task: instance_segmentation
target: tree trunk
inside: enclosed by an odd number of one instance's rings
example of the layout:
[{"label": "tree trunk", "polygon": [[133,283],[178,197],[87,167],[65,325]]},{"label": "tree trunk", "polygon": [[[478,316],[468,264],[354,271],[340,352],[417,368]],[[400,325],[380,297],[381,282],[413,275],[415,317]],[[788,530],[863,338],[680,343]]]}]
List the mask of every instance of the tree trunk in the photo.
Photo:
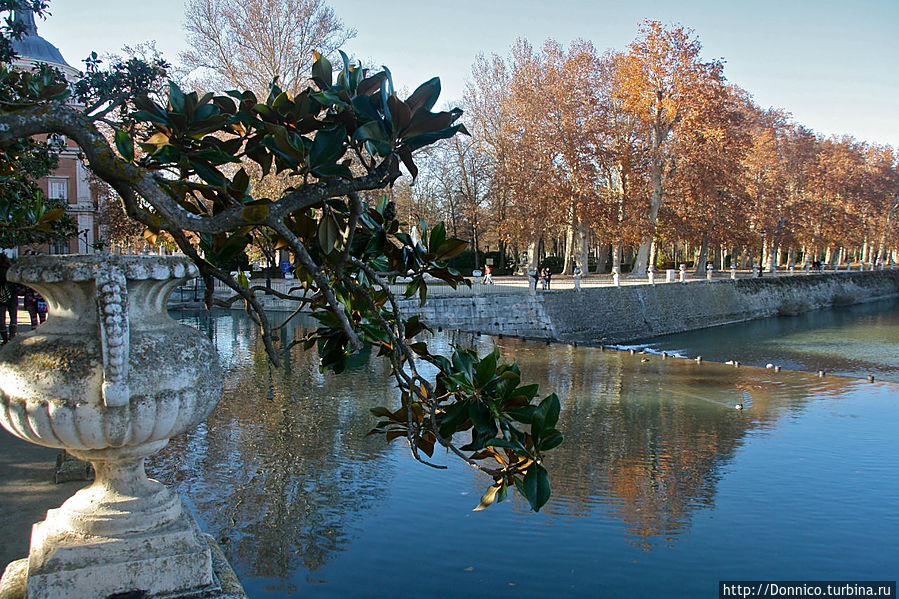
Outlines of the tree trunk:
[{"label": "tree trunk", "polygon": [[576,242],[577,264],[581,271],[581,275],[587,275],[589,272],[589,229],[585,223],[580,222],[578,226]]},{"label": "tree trunk", "polygon": [[568,275],[573,274],[573,270],[575,265],[576,259],[575,243],[577,220],[574,214],[574,209],[571,205],[569,208],[569,217],[565,235],[565,242],[563,266],[563,274]]},{"label": "tree trunk", "polygon": [[609,271],[606,270],[609,260],[612,247],[610,244],[599,244],[599,250],[597,260],[597,264],[596,273],[606,273]]},{"label": "tree trunk", "polygon": [[696,275],[705,275],[708,250],[708,243],[706,235],[703,235],[698,256],[694,265]]}]

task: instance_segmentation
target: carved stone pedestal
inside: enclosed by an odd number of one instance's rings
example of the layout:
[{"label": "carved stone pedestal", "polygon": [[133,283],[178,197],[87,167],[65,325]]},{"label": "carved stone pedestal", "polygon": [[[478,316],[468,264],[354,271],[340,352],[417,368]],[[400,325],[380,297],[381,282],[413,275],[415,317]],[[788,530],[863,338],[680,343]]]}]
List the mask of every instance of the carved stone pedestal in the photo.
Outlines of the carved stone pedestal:
[{"label": "carved stone pedestal", "polygon": [[17,437],[41,445],[65,449],[77,458],[91,463],[96,474],[93,484],[81,490],[33,527],[29,558],[11,564],[0,583],[0,598],[71,599],[177,597],[230,597],[214,574],[215,554],[222,571],[231,571],[220,552],[184,509],[177,494],[145,475],[144,460],[165,446],[170,438],[197,425],[208,416],[221,397],[221,376],[213,346],[199,331],[175,323],[165,312],[170,291],[197,271],[185,258],[94,255],[22,258],[8,273],[8,279],[29,284],[47,298],[51,314],[44,325],[11,341],[0,350],[0,424]]}]

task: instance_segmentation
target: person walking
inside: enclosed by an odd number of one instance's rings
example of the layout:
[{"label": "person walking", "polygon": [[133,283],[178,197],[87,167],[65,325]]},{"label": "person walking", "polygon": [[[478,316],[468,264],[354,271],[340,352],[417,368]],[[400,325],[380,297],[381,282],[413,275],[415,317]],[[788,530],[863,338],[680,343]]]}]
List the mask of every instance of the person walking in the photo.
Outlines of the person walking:
[{"label": "person walking", "polygon": [[[7,273],[11,265],[9,257],[4,253],[0,253],[0,336],[3,346],[16,336],[17,330],[17,319],[18,297],[17,289],[15,284],[7,281]],[[9,322],[7,326],[7,314],[9,317]]]},{"label": "person walking", "polygon": [[489,265],[485,265],[485,272],[483,280],[483,284],[493,284],[492,273],[492,267]]},{"label": "person walking", "polygon": [[47,302],[37,291],[29,287],[24,287],[24,294],[23,303],[24,307],[28,312],[30,317],[31,327],[33,329],[46,320],[47,310]]}]

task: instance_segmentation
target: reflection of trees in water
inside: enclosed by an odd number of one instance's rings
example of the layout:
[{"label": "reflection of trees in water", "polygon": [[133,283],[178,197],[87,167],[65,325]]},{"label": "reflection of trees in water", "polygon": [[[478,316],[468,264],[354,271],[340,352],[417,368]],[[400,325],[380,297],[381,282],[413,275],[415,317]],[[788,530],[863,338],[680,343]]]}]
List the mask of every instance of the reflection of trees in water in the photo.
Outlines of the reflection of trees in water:
[{"label": "reflection of trees in water", "polygon": [[[154,458],[150,470],[165,483],[175,485],[206,529],[220,541],[233,564],[242,574],[287,579],[300,565],[313,571],[334,558],[351,536],[353,518],[383,500],[393,475],[383,439],[364,436],[373,424],[368,409],[394,393],[384,365],[366,355],[358,358],[354,369],[340,378],[318,372],[316,352],[296,349],[281,369],[271,367],[246,317],[226,314],[202,323],[215,342],[225,368],[225,397],[206,423],[190,434],[174,439],[167,449]],[[291,329],[287,335],[302,334]]]},{"label": "reflection of trees in water", "polygon": [[[548,347],[510,340],[500,341],[504,351],[515,356],[529,380],[540,381],[564,398],[559,424],[566,441],[546,458],[553,485],[553,498],[547,508],[552,513],[586,515],[598,510],[622,519],[634,544],[649,550],[659,541],[672,541],[689,526],[694,509],[712,506],[721,467],[734,456],[744,437],[753,430],[769,428],[782,412],[802,407],[810,393],[809,383],[792,375],[791,383],[769,382],[763,373],[713,364],[696,365],[687,361],[638,356],[558,345]],[[736,403],[746,403],[746,412],[734,410]]]}]

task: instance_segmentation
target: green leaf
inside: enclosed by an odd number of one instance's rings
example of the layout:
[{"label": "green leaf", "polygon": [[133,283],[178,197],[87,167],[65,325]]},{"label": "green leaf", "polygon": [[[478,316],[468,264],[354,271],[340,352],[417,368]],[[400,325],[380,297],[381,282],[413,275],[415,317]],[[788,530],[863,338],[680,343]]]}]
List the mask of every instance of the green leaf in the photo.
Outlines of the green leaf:
[{"label": "green leaf", "polygon": [[387,73],[381,71],[372,76],[362,80],[357,87],[356,93],[361,96],[368,96],[381,89],[382,82],[387,81]]},{"label": "green leaf", "polygon": [[558,446],[563,442],[563,435],[554,429],[553,428],[553,432],[551,432],[544,438],[540,444],[539,449],[542,451],[548,451]]},{"label": "green leaf", "polygon": [[[518,488],[529,502],[533,511],[539,511],[544,506],[551,496],[551,489],[548,474],[544,467],[535,463],[528,470],[521,484]],[[517,479],[515,484],[518,486]]]},{"label": "green leaf", "polygon": [[130,135],[125,131],[116,129],[114,136],[116,147],[123,159],[130,163],[134,161],[134,142]]},{"label": "green leaf", "polygon": [[444,222],[441,222],[432,228],[428,242],[429,251],[433,252],[443,244],[446,239],[446,230]]},{"label": "green leaf", "polygon": [[468,243],[462,240],[452,238],[447,240],[436,249],[432,247],[428,249],[436,254],[436,259],[443,261],[451,258],[462,253],[467,248]]},{"label": "green leaf", "polygon": [[342,124],[331,128],[319,130],[316,134],[312,144],[309,155],[310,166],[313,167],[335,162],[345,153],[344,144],[346,137],[346,130]]},{"label": "green leaf", "polygon": [[316,54],[316,58],[311,71],[312,78],[321,90],[329,89],[332,85],[333,68],[329,60],[323,55]]},{"label": "green leaf", "polygon": [[407,98],[406,103],[410,108],[413,113],[422,108],[429,111],[435,104],[439,96],[441,89],[440,78],[434,77],[421,85]]},{"label": "green leaf", "polygon": [[185,110],[185,97],[181,89],[174,82],[170,81],[169,84],[169,102],[172,112],[180,114],[184,114]]},{"label": "green leaf", "polygon": [[400,99],[394,94],[389,97],[387,103],[393,125],[393,131],[397,134],[408,126],[412,117],[412,113],[408,105]]},{"label": "green leaf", "polygon": [[497,352],[494,351],[484,357],[478,364],[476,370],[476,378],[479,386],[484,386],[492,379],[496,372],[497,358]]}]

